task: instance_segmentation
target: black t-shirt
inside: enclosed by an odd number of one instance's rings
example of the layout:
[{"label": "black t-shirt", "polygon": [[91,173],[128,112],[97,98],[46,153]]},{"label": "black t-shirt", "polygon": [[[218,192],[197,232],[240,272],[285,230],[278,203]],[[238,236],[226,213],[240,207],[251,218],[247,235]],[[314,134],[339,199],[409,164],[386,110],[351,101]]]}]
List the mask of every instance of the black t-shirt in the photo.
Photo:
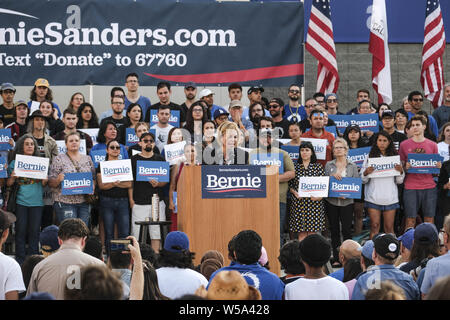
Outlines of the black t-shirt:
[{"label": "black t-shirt", "polygon": [[45,150],[44,148],[45,138],[41,138],[39,139],[35,138],[36,142],[37,140],[39,152],[41,157],[45,157]]},{"label": "black t-shirt", "polygon": [[[179,105],[172,102],[170,102],[168,106],[169,106],[170,110],[176,110],[180,111],[180,124],[186,121],[186,113],[184,109]],[[158,110],[161,105],[161,103],[157,103],[155,104],[150,106],[146,112],[144,120],[146,122],[150,122],[151,109],[152,110]]]},{"label": "black t-shirt", "polygon": [[[101,190],[99,187],[98,192],[98,193],[100,196],[113,198],[128,198],[128,188],[112,187],[114,188],[112,188],[108,190]],[[100,172],[100,166],[98,166],[96,170],[96,173],[99,174]]]},{"label": "black t-shirt", "polygon": [[291,122],[286,119],[283,118],[282,121],[278,122],[274,122],[275,127],[281,129],[281,131],[279,134],[280,138],[283,139],[289,139],[289,126]]},{"label": "black t-shirt", "polygon": [[105,118],[101,121],[100,126],[105,121],[109,120],[113,121],[116,125],[118,129],[122,126],[126,124],[127,123],[127,119],[124,117],[121,119],[115,119],[111,116],[106,118]]},{"label": "black t-shirt", "polygon": [[11,123],[13,123],[15,120],[15,115],[14,108],[10,109],[6,108],[3,104],[1,105],[0,106],[0,114],[3,115],[3,119],[4,127],[5,127]]},{"label": "black t-shirt", "polygon": [[134,182],[133,183],[133,197],[135,204],[142,205],[151,205],[151,202],[153,194],[157,193],[161,201],[164,197],[164,193],[163,188],[160,187],[154,188],[150,182],[144,181],[136,181],[137,161],[165,161],[163,157],[158,154],[154,154],[152,157],[148,158],[143,157],[141,154],[137,154],[131,157],[133,173]]},{"label": "black t-shirt", "polygon": [[[399,151],[400,143],[405,140],[407,140],[407,136],[404,134],[397,131],[394,131],[394,133],[390,135],[393,140],[395,148],[397,152]],[[376,134],[375,134],[371,136],[369,140],[370,145],[373,145],[375,142],[375,138]]]}]

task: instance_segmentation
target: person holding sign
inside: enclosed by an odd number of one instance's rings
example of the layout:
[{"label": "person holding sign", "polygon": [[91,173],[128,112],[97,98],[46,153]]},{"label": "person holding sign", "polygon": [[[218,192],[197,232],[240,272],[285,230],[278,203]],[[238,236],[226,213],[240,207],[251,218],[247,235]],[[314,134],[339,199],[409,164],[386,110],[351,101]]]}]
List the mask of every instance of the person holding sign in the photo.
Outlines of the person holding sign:
[{"label": "person holding sign", "polygon": [[[43,188],[47,183],[48,179],[37,179],[21,177],[16,176],[15,167],[15,159],[8,165],[8,170],[10,175],[7,181],[8,188],[18,183],[19,189],[17,193],[15,214],[17,219],[15,225],[16,235],[15,233],[16,260],[20,265],[24,262],[26,255],[39,254],[39,235],[44,204],[43,199]],[[39,157],[39,153],[36,140],[31,136],[27,135],[19,139],[14,150],[14,156],[21,155]],[[26,242],[28,238],[28,251],[26,251]]]},{"label": "person holding sign", "polygon": [[[159,182],[155,180],[145,181],[137,181],[137,161],[164,161],[164,158],[160,154],[155,154],[153,150],[156,148],[155,141],[155,136],[151,133],[146,132],[141,135],[139,143],[142,149],[142,152],[131,157],[133,175],[133,179],[132,187],[128,189],[130,205],[132,212],[131,225],[132,235],[138,239],[140,227],[134,223],[137,221],[142,221],[152,217],[152,195],[157,194],[159,198],[159,221],[165,221],[165,208],[163,187],[168,183],[166,182]],[[160,227],[156,225],[154,226],[150,226],[150,234],[151,244],[155,252],[159,252],[161,240]]]},{"label": "person holding sign", "polygon": [[[149,132],[149,124],[145,122],[138,122],[135,126],[135,133],[137,138],[139,139],[142,134],[146,132]],[[128,158],[129,156],[130,160],[133,155],[141,152],[141,147],[139,143],[137,143],[129,147],[128,148]],[[157,148],[155,151],[159,151]]]},{"label": "person holding sign", "polygon": [[[330,226],[331,239],[333,254],[333,260],[334,267],[338,267],[339,259],[339,251],[338,249],[341,244],[340,225],[342,225],[342,237],[344,241],[352,238],[352,234],[351,229],[353,217],[353,199],[337,198],[330,197],[325,199],[328,218]],[[326,163],[325,170],[326,175],[335,177],[338,180],[342,180],[343,177],[350,177],[359,178],[359,174],[357,166],[352,162],[347,159],[347,155],[349,148],[347,142],[342,138],[337,138],[334,142],[332,148],[335,159]]]},{"label": "person holding sign", "polygon": [[118,130],[118,135],[119,139],[118,140],[122,145],[126,145],[127,140],[126,138],[126,134],[127,130],[125,129],[131,128],[136,129],[136,125],[141,121],[143,121],[143,113],[142,109],[140,105],[136,103],[131,103],[126,111],[125,124],[119,127]]},{"label": "person holding sign", "polygon": [[322,231],[325,225],[325,209],[323,199],[316,197],[300,197],[298,192],[299,188],[299,180],[301,176],[325,176],[325,172],[321,164],[317,160],[314,148],[311,142],[306,141],[301,143],[299,150],[299,158],[295,166],[295,178],[290,180],[288,184],[292,195],[293,195],[290,209],[289,226],[289,230],[292,235],[297,234],[298,240],[301,241],[309,235]]},{"label": "person holding sign", "polygon": [[[105,246],[107,249],[108,257],[110,253],[110,240],[114,238],[114,225],[117,224],[118,238],[123,239],[130,235],[129,224],[129,206],[128,189],[132,187],[132,181],[117,181],[110,183],[103,183],[99,166],[96,171],[99,189],[99,197],[100,213],[101,213],[104,225],[105,239]],[[113,140],[107,143],[107,152],[105,161],[112,161],[119,160],[120,150],[120,145],[117,140]]]},{"label": "person holding sign", "polygon": [[324,125],[324,113],[318,109],[313,109],[315,110],[311,111],[309,119],[311,124],[311,130],[308,131],[302,134],[302,137],[307,138],[324,139],[328,140],[328,144],[326,147],[326,160],[317,160],[323,167],[328,161],[332,160],[331,147],[335,139],[333,135],[325,130]]},{"label": "person holding sign", "polygon": [[[113,121],[104,119],[101,124],[98,134],[97,140],[97,144],[92,147],[91,151],[105,150],[106,154],[106,145],[111,141],[117,139],[118,135],[118,130],[116,125]],[[128,153],[125,146],[121,144],[121,159],[128,159]]]},{"label": "person holding sign", "polygon": [[365,186],[364,192],[365,198],[365,208],[367,208],[370,218],[371,225],[370,230],[370,240],[375,235],[379,233],[380,227],[380,216],[383,212],[384,226],[384,232],[394,234],[394,223],[396,210],[400,207],[399,202],[397,184],[402,184],[405,176],[403,168],[400,164],[395,164],[394,168],[401,175],[370,178],[369,175],[375,171],[374,167],[368,165],[369,158],[389,157],[397,155],[394,143],[389,133],[381,131],[375,136],[375,144],[373,145],[369,154],[364,161],[361,171],[361,175],[362,181]]},{"label": "person holding sign", "polygon": [[49,186],[53,189],[54,203],[54,207],[58,223],[59,223],[68,218],[80,218],[88,226],[90,221],[89,204],[86,202],[85,194],[69,195],[63,195],[62,192],[61,184],[65,179],[65,174],[69,173],[86,172],[91,172],[94,180],[95,174],[95,168],[90,156],[81,154],[79,151],[80,143],[80,136],[78,132],[67,134],[65,140],[67,151],[67,153],[63,153],[56,156],[51,164],[49,176]]},{"label": "person holding sign", "polygon": [[[426,138],[424,134],[427,122],[423,116],[415,115],[410,120],[412,137],[406,140],[401,143],[399,152],[401,160],[404,165],[406,173],[404,193],[403,195],[406,220],[405,229],[415,226],[416,218],[420,208],[422,208],[424,222],[433,223],[436,209],[437,198],[438,194],[435,181],[432,174],[427,174],[407,173],[411,166],[408,160],[408,154],[415,153],[435,154],[438,153],[438,148],[436,143]],[[437,162],[436,168],[441,168],[442,162]]]}]

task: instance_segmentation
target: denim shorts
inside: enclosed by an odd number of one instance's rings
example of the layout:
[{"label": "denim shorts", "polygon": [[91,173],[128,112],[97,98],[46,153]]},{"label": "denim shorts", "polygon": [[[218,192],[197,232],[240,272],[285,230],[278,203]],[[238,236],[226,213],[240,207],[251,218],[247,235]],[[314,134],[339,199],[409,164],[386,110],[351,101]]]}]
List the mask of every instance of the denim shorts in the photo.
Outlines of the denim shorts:
[{"label": "denim shorts", "polygon": [[438,194],[437,188],[433,188],[431,189],[425,189],[421,190],[411,189],[404,189],[403,194],[404,208],[405,216],[408,218],[416,218],[420,208],[422,208],[422,212],[424,217],[435,217]]},{"label": "denim shorts", "polygon": [[364,207],[366,208],[370,208],[375,209],[380,211],[384,211],[395,210],[399,208],[401,208],[400,207],[399,203],[396,203],[388,205],[379,205],[366,201],[365,200]]}]

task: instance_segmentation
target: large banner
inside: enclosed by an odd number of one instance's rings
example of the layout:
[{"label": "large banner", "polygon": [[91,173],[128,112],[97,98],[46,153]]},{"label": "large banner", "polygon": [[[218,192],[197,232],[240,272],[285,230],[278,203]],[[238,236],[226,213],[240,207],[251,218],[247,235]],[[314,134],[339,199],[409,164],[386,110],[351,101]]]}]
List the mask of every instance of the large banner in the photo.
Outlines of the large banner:
[{"label": "large banner", "polygon": [[137,72],[141,85],[156,85],[161,79],[178,84],[194,81],[199,84],[217,85],[238,82],[244,85],[287,86],[292,83],[303,84],[303,57],[304,11],[302,2],[283,3],[215,2],[184,2],[153,0],[140,1],[126,0],[85,0],[75,1],[1,0],[0,8],[0,81],[22,86],[32,86],[37,78],[47,78],[52,85],[122,85],[128,72]]}]

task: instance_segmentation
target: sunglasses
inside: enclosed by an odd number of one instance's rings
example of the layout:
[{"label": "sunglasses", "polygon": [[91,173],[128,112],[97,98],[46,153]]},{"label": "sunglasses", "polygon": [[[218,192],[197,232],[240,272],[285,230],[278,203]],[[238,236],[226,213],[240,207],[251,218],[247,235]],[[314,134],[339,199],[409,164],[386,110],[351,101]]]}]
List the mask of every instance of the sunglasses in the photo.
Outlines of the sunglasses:
[{"label": "sunglasses", "polygon": [[142,141],[147,144],[148,143],[154,143],[154,140],[150,139],[146,139],[142,140]]},{"label": "sunglasses", "polygon": [[274,108],[278,108],[281,106],[277,105],[269,105],[269,109]]},{"label": "sunglasses", "polygon": [[417,102],[422,102],[423,100],[423,98],[413,98],[412,101]]},{"label": "sunglasses", "polygon": [[120,150],[120,146],[110,146],[108,147],[112,150]]}]

